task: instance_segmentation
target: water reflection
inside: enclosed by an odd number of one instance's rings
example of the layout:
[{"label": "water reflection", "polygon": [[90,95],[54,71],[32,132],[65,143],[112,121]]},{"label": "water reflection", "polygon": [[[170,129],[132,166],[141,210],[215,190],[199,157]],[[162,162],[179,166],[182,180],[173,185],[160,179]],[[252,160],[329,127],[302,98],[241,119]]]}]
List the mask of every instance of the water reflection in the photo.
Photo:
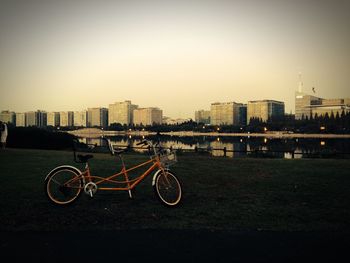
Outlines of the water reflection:
[{"label": "water reflection", "polygon": [[[135,151],[142,152],[145,150],[139,148],[136,144],[145,138],[154,142],[159,141],[163,147],[194,151],[198,150],[210,152],[214,156],[220,156],[237,157],[249,155],[260,157],[293,158],[303,158],[313,156],[317,154],[350,153],[350,139],[308,139],[304,138],[288,139],[276,139],[257,137],[219,137],[199,136],[187,137],[165,136],[145,136],[114,136],[109,138],[114,145],[121,148],[129,146],[133,147]],[[94,144],[98,146],[106,146],[106,142],[100,138],[80,138],[80,141],[89,144]]]},{"label": "water reflection", "polygon": [[211,154],[214,156],[218,156],[237,157],[246,155],[247,147],[247,145],[241,142],[233,142],[231,143],[219,141],[214,141],[209,143],[212,150]]}]

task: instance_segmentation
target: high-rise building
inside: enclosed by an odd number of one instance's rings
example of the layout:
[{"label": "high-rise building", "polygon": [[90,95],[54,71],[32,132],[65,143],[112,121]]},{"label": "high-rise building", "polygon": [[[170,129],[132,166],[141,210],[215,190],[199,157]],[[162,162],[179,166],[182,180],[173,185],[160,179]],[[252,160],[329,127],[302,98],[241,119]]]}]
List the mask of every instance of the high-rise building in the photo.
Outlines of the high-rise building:
[{"label": "high-rise building", "polygon": [[48,126],[52,126],[55,127],[60,126],[60,113],[58,112],[48,112],[47,115],[47,124]]},{"label": "high-rise building", "polygon": [[87,123],[88,127],[106,127],[108,124],[108,109],[106,108],[88,108],[87,117]]},{"label": "high-rise building", "polygon": [[88,114],[86,110],[81,110],[83,111],[75,111],[74,114],[74,126],[77,127],[86,127],[87,125],[87,118]]},{"label": "high-rise building", "polygon": [[43,111],[37,111],[38,117],[38,125],[36,126],[41,127],[46,127],[47,125],[47,112]]},{"label": "high-rise building", "polygon": [[31,126],[37,126],[38,121],[37,120],[37,113],[34,111],[29,111],[31,112],[26,112],[25,115],[26,122],[26,126],[30,127]]},{"label": "high-rise building", "polygon": [[199,111],[195,111],[195,121],[198,123],[210,124],[210,110],[197,110]]},{"label": "high-rise building", "polygon": [[60,126],[63,127],[72,127],[74,123],[74,115],[73,111],[66,111],[58,113],[60,114]]},{"label": "high-rise building", "polygon": [[26,122],[25,113],[16,113],[16,127],[24,127],[26,126]]},{"label": "high-rise building", "polygon": [[213,125],[243,125],[245,121],[243,116],[239,115],[244,112],[244,104],[240,103],[232,102],[221,103],[217,102],[218,103],[212,103],[211,105],[210,116],[210,123]]},{"label": "high-rise building", "polygon": [[131,101],[125,101],[123,102],[116,102],[113,104],[109,104],[109,106],[108,125],[115,123],[125,124],[129,125],[129,124],[133,123],[133,110],[138,108],[138,106],[136,105],[131,104]]},{"label": "high-rise building", "polygon": [[25,114],[26,126],[30,126],[43,127],[47,126],[47,112],[39,110],[35,111],[33,111],[27,112]]},{"label": "high-rise building", "polygon": [[137,125],[142,125],[140,124],[146,125],[161,124],[163,116],[162,115],[162,110],[158,109],[160,108],[148,107],[150,108],[142,108],[134,109],[133,111],[134,121],[133,123]]},{"label": "high-rise building", "polygon": [[6,110],[7,111],[2,111],[0,114],[0,121],[7,123],[13,124],[13,125],[15,124],[16,116],[15,112],[13,112]]},{"label": "high-rise building", "polygon": [[247,104],[242,104],[240,105],[239,106],[239,124],[242,125],[246,125],[247,123]]},{"label": "high-rise building", "polygon": [[261,120],[262,121],[266,121],[272,119],[272,118],[283,117],[285,112],[285,107],[284,102],[272,100],[260,100],[256,101],[248,101],[247,110],[247,117],[248,123],[250,122],[252,118],[257,118]]}]

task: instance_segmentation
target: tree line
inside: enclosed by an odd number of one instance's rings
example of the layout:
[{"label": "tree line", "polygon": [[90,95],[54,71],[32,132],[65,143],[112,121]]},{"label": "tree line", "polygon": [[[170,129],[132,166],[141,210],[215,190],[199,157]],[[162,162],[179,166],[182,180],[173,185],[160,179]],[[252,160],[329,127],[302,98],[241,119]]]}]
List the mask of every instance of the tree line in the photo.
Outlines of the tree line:
[{"label": "tree line", "polygon": [[[300,120],[296,120],[293,115],[286,115],[282,117],[272,118],[266,121],[256,118],[252,118],[248,125],[209,125],[202,123],[198,123],[192,120],[183,123],[171,124],[135,125],[117,124],[113,124],[106,128],[106,130],[122,131],[135,130],[143,131],[142,130],[160,133],[164,132],[189,131],[207,133],[211,132],[228,133],[252,133],[256,132],[260,133],[272,131],[277,131],[299,133],[325,133],[350,134],[350,112],[344,112],[340,113],[332,113],[319,116],[316,114],[310,117],[304,117]],[[15,127],[9,123],[8,147],[50,149],[66,149],[71,148],[73,135],[58,130],[54,127],[39,128],[35,127]]]},{"label": "tree line", "polygon": [[209,125],[202,123],[198,123],[192,120],[183,123],[175,124],[164,124],[142,125],[126,125],[116,124],[109,127],[110,130],[119,130],[119,131],[131,129],[132,130],[144,130],[156,132],[171,132],[182,131],[205,132],[229,132],[233,133],[254,132],[262,133],[260,132],[277,131],[299,133],[334,133],[341,134],[350,133],[350,112],[345,113],[344,111],[340,114],[337,112],[336,114],[332,113],[319,116],[316,114],[310,117],[303,117],[299,120],[295,119],[294,115],[285,115],[281,117],[275,117],[265,121],[258,118],[251,118],[248,125]]}]

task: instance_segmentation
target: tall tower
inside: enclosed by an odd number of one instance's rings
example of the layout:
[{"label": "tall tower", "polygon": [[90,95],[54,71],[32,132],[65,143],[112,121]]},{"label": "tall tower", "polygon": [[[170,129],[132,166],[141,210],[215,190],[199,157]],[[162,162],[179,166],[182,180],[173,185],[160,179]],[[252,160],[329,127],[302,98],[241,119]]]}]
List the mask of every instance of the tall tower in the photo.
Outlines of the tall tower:
[{"label": "tall tower", "polygon": [[300,71],[299,73],[299,77],[298,92],[301,93],[302,93],[303,88],[302,75]]},{"label": "tall tower", "polygon": [[315,105],[321,105],[322,103],[322,98],[319,98],[308,94],[303,92],[303,83],[301,78],[301,74],[299,71],[299,80],[298,91],[295,92],[295,119],[310,118],[313,114],[312,112]]}]

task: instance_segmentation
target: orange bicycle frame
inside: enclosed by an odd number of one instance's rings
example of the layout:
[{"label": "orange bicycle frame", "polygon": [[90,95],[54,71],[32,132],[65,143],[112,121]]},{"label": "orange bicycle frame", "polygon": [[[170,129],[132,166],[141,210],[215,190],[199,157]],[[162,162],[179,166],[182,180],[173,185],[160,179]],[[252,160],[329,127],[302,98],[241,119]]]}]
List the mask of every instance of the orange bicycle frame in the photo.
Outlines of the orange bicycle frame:
[{"label": "orange bicycle frame", "polygon": [[[93,182],[97,185],[107,182],[117,184],[125,184],[128,186],[122,187],[100,187],[97,189],[101,190],[124,191],[132,190],[134,188],[145,178],[153,171],[157,168],[163,170],[164,170],[158,157],[157,156],[145,162],[144,162],[130,168],[126,169],[126,167],[123,162],[122,168],[120,172],[107,177],[103,177],[95,176],[91,175],[89,166],[87,164],[84,171],[81,175],[66,182],[66,186],[73,182],[79,180],[83,179],[88,182]],[[139,168],[147,165],[153,163],[147,170],[140,175],[134,179],[130,180],[129,179],[128,173]],[[118,177],[124,175],[125,177],[125,181],[121,181],[113,180]],[[78,188],[83,188],[82,186]]]}]

